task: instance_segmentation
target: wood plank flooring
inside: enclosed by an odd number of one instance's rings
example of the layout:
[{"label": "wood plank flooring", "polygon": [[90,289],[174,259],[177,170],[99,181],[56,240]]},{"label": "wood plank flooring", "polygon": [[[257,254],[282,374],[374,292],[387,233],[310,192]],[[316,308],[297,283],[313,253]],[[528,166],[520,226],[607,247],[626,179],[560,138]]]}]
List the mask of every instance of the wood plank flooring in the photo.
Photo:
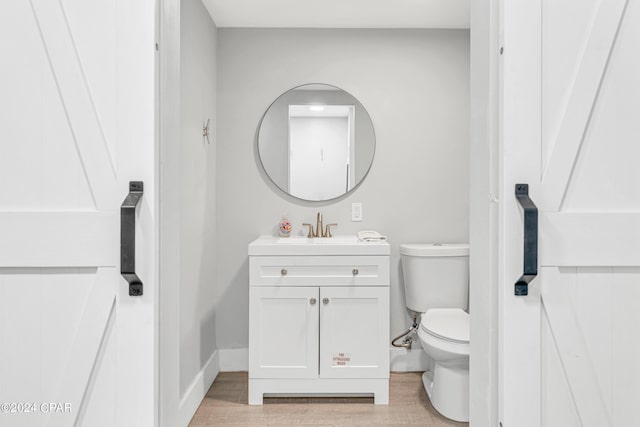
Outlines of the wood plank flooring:
[{"label": "wood plank flooring", "polygon": [[378,426],[401,425],[432,427],[459,426],[468,426],[468,424],[455,422],[442,417],[431,405],[421,383],[421,373],[392,373],[390,381],[390,405],[373,405],[373,398],[265,398],[263,406],[248,406],[247,401],[247,372],[228,372],[219,374],[191,421],[190,426],[247,426],[251,427],[266,426],[342,426],[365,425],[371,427]]}]

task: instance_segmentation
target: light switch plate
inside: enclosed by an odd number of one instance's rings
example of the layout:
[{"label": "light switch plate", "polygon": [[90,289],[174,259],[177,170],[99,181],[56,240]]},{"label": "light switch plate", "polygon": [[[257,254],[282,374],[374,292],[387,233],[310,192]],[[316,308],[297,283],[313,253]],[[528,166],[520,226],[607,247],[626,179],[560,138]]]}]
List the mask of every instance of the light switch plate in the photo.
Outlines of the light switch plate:
[{"label": "light switch plate", "polygon": [[352,203],[352,215],[351,213],[352,218],[352,222],[361,222],[363,219],[363,204],[360,202],[356,203]]}]

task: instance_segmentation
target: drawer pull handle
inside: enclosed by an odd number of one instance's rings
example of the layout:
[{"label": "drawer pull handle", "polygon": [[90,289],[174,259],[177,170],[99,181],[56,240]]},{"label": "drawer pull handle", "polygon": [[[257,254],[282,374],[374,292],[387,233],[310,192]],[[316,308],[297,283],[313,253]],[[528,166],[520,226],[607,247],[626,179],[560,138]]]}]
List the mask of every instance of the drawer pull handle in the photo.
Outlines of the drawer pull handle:
[{"label": "drawer pull handle", "polygon": [[355,267],[352,271],[353,275],[356,276],[359,274],[359,270],[356,268]]},{"label": "drawer pull handle", "polygon": [[286,276],[288,272],[287,269],[283,268],[281,270],[281,274],[282,276]]},{"label": "drawer pull handle", "polygon": [[329,302],[329,298],[325,297],[324,299],[323,297],[323,304],[328,304]]},{"label": "drawer pull handle", "polygon": [[314,299],[313,296],[310,300],[310,304],[313,305],[315,305],[317,301],[315,297]]}]

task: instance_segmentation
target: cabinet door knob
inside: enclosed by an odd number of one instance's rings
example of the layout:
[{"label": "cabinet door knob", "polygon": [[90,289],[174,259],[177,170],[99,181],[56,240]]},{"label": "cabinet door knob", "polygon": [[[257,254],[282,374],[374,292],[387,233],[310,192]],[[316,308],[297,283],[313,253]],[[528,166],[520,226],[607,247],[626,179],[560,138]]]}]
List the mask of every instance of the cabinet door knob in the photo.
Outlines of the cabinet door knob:
[{"label": "cabinet door knob", "polygon": [[328,304],[329,302],[329,298],[325,297],[324,299],[323,297],[323,304]]},{"label": "cabinet door knob", "polygon": [[355,267],[352,271],[353,275],[355,276],[359,274],[359,270],[356,268]]},{"label": "cabinet door knob", "polygon": [[283,268],[281,270],[281,275],[283,276],[287,275],[288,272],[287,269]]},{"label": "cabinet door knob", "polygon": [[315,297],[314,299],[313,296],[310,300],[310,304],[313,305],[315,305],[317,301]]}]

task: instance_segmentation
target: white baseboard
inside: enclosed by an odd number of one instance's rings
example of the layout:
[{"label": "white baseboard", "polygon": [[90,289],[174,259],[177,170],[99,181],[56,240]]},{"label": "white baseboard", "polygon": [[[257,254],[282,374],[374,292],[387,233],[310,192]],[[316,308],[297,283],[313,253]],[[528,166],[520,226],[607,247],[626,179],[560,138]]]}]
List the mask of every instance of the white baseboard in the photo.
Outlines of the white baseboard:
[{"label": "white baseboard", "polygon": [[393,372],[412,372],[425,371],[429,370],[429,359],[423,349],[419,347],[409,350],[402,348],[392,347],[390,350],[390,370]]},{"label": "white baseboard", "polygon": [[248,371],[248,348],[238,348],[236,349],[219,349],[220,357],[220,361],[219,368],[220,372],[225,372]]},{"label": "white baseboard", "polygon": [[204,398],[219,372],[220,359],[218,350],[216,350],[206,362],[202,370],[198,373],[189,387],[182,397],[179,406],[179,425],[183,426],[187,426]]},{"label": "white baseboard", "polygon": [[[410,350],[392,347],[390,350],[390,370],[394,372],[408,372],[425,371],[429,369],[429,361],[427,355],[420,347]],[[237,349],[219,349],[219,371],[223,372],[248,371],[248,348],[239,348]]]}]

